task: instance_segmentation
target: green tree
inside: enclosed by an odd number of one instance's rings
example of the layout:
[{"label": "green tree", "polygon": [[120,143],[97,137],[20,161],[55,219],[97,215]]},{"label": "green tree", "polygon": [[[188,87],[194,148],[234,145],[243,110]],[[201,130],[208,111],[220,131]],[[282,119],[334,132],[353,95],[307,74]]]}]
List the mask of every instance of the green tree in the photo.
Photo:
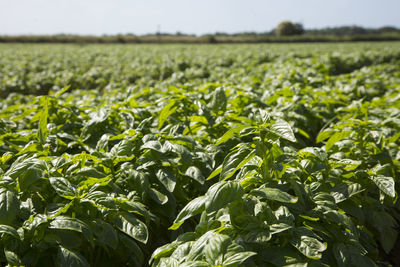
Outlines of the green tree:
[{"label": "green tree", "polygon": [[302,35],[304,33],[304,29],[302,24],[298,23],[293,23],[290,21],[284,21],[280,23],[275,30],[276,35],[279,36]]}]

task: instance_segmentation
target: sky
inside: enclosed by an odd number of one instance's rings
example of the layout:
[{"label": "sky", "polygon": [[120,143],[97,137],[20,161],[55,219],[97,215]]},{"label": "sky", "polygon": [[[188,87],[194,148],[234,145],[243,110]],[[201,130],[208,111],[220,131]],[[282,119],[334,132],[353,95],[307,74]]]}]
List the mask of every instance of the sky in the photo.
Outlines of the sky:
[{"label": "sky", "polygon": [[89,34],[94,35],[128,33],[140,35],[159,31],[171,33],[180,32],[200,35],[209,33],[222,32],[230,33],[248,31],[264,32],[272,30],[278,23],[284,20],[290,20],[297,23],[302,23],[306,29],[319,28],[331,26],[355,25],[374,28],[390,25],[400,28],[400,0],[263,0],[0,0],[0,35],[39,34]]}]

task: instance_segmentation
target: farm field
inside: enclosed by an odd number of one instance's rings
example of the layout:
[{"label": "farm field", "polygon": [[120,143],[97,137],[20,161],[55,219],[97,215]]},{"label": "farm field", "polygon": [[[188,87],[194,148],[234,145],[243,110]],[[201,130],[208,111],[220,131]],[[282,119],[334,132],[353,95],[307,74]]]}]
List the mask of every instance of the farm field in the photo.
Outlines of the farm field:
[{"label": "farm field", "polygon": [[19,266],[337,266],[400,266],[400,205],[398,201],[400,169],[400,42],[383,43],[228,45],[43,45],[0,44],[0,265]]}]

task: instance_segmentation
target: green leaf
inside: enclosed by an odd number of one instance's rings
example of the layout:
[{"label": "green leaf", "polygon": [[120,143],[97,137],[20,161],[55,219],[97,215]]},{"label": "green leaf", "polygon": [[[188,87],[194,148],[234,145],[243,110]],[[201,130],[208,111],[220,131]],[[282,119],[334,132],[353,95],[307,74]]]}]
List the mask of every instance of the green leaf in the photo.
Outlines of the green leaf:
[{"label": "green leaf", "polygon": [[224,207],[231,202],[241,199],[244,193],[242,188],[239,183],[232,181],[223,181],[218,183],[217,183],[210,187],[206,194],[205,207],[207,212],[210,213],[218,210]]},{"label": "green leaf", "polygon": [[220,174],[222,170],[222,165],[220,166],[212,172],[206,180],[210,180]]},{"label": "green leaf", "polygon": [[48,100],[46,96],[44,96],[40,98],[41,108],[41,113],[39,123],[38,134],[38,138],[40,142],[42,145],[45,144],[47,136],[48,130],[47,131],[48,112]]},{"label": "green leaf", "polygon": [[307,147],[303,149],[302,149],[298,152],[299,156],[301,156],[302,157],[311,155],[317,158],[321,161],[323,162],[324,161],[327,159],[327,153],[322,149],[318,147]]},{"label": "green leaf", "polygon": [[148,237],[148,230],[145,224],[141,221],[137,219],[134,215],[128,214],[121,214],[116,218],[114,222],[116,227],[121,231],[131,237],[145,244],[147,243]]},{"label": "green leaf", "polygon": [[246,125],[240,125],[235,127],[234,127],[230,129],[221,137],[219,139],[215,144],[217,146],[225,142],[235,136],[235,134],[237,134],[244,129],[249,128],[253,128]]},{"label": "green leaf", "polygon": [[153,188],[149,188],[148,191],[149,196],[155,201],[156,201],[158,204],[163,205],[168,202],[168,196],[167,196],[164,194],[163,194],[157,190]]},{"label": "green leaf", "polygon": [[322,255],[322,252],[326,250],[326,248],[327,248],[325,244],[312,237],[306,236],[301,236],[290,239],[291,244],[299,250],[302,254],[311,259],[321,259]]},{"label": "green leaf", "polygon": [[174,113],[177,108],[177,106],[175,105],[177,101],[177,99],[172,99],[168,104],[164,106],[159,115],[158,118],[159,123],[158,124],[158,129],[162,129],[161,128],[165,122],[166,120],[167,122],[168,117]]},{"label": "green leaf", "polygon": [[335,199],[336,203],[339,203],[355,195],[364,191],[364,190],[360,184],[356,183],[350,183],[342,182],[331,189],[331,193],[330,193]]},{"label": "green leaf", "polygon": [[4,251],[5,257],[6,255],[7,263],[8,261],[9,266],[23,266],[20,258],[16,253],[5,248]]},{"label": "green leaf", "polygon": [[220,180],[226,180],[233,176],[236,171],[240,169],[249,161],[255,156],[255,150],[254,150],[247,146],[240,146],[238,149],[234,150],[226,156],[222,165],[222,169],[220,175]]},{"label": "green leaf", "polygon": [[121,141],[111,148],[110,153],[112,156],[117,157],[128,157],[133,159],[134,155],[133,154],[134,150],[134,146],[133,142],[127,140],[123,140]]},{"label": "green leaf", "polygon": [[10,191],[4,188],[0,188],[0,224],[11,224],[11,223],[16,217],[19,212],[20,208],[20,203],[16,194],[12,191]]},{"label": "green leaf", "polygon": [[293,247],[289,246],[271,246],[266,248],[259,252],[259,257],[266,261],[266,262],[271,263],[275,266],[284,266],[303,267],[307,267],[306,259]]},{"label": "green leaf", "polygon": [[338,225],[342,224],[343,225],[355,236],[357,236],[358,233],[356,228],[354,224],[350,218],[346,215],[335,210],[328,210],[323,213],[325,219],[333,223]]},{"label": "green leaf", "polygon": [[335,132],[334,130],[327,130],[320,132],[317,137],[316,142],[317,143],[319,143],[327,139],[332,136]]},{"label": "green leaf", "polygon": [[63,267],[89,267],[89,264],[85,258],[77,252],[73,251],[61,246],[59,246],[57,256],[57,262],[58,266]]},{"label": "green leaf", "polygon": [[279,120],[270,126],[270,131],[274,133],[280,137],[284,139],[288,140],[292,142],[297,142],[297,141],[294,134],[292,129],[288,122],[287,122],[283,120]]},{"label": "green leaf", "polygon": [[205,181],[205,178],[201,172],[200,169],[194,166],[191,166],[186,170],[185,175],[190,177],[198,182],[203,185]]},{"label": "green leaf", "polygon": [[332,250],[335,258],[337,262],[337,266],[342,267],[350,266],[377,267],[377,266],[369,257],[365,255],[366,251],[357,243],[334,243]]},{"label": "green leaf", "polygon": [[194,199],[187,204],[180,212],[174,221],[174,224],[168,229],[173,230],[174,230],[178,229],[183,222],[187,219],[191,217],[201,213],[205,208],[205,202],[206,198],[205,196],[201,196]]},{"label": "green leaf", "polygon": [[381,243],[382,247],[388,255],[393,248],[397,240],[398,234],[396,230],[397,226],[396,220],[388,213],[383,211],[373,211],[372,216],[372,223],[374,227],[378,230],[379,234],[379,242]]},{"label": "green leaf", "polygon": [[235,266],[239,266],[246,260],[251,257],[255,255],[257,255],[257,253],[253,252],[238,252],[231,256],[224,259],[222,266],[232,267]]},{"label": "green leaf", "polygon": [[164,152],[163,148],[160,142],[158,141],[150,140],[152,141],[148,141],[141,146],[141,149],[150,149],[161,153],[165,153]]},{"label": "green leaf", "polygon": [[206,261],[214,266],[222,265],[224,257],[224,253],[225,254],[228,247],[232,242],[228,235],[222,235],[217,233],[213,233],[209,238],[204,248],[204,253]]},{"label": "green leaf", "polygon": [[31,185],[42,178],[44,170],[47,168],[45,161],[37,158],[29,158],[22,161],[22,162],[18,160],[12,164],[12,165],[6,173],[6,175],[18,180],[19,184],[19,190],[23,191],[27,190]]},{"label": "green leaf", "polygon": [[107,174],[103,173],[92,167],[83,167],[83,168],[76,172],[76,176],[77,175],[85,177],[99,178],[103,178],[107,176]]},{"label": "green leaf", "polygon": [[275,188],[263,188],[259,189],[256,189],[251,192],[254,195],[271,200],[286,203],[296,203],[298,200],[298,198],[291,195],[285,192]]},{"label": "green leaf", "polygon": [[7,234],[19,240],[20,238],[20,237],[17,231],[12,227],[8,225],[0,225],[0,234]]},{"label": "green leaf", "polygon": [[116,232],[112,226],[106,222],[101,219],[95,219],[93,222],[93,232],[96,238],[96,240],[114,249],[117,249],[118,243],[118,236]]},{"label": "green leaf", "polygon": [[74,199],[76,195],[76,189],[69,181],[64,178],[60,177],[50,177],[49,180],[51,185],[55,190],[57,194],[67,199]]},{"label": "green leaf", "polygon": [[71,86],[72,85],[69,85],[65,87],[58,91],[55,95],[56,99],[57,98],[67,91]]},{"label": "green leaf", "polygon": [[335,143],[340,141],[348,137],[352,134],[352,131],[341,131],[333,134],[328,140],[325,146],[326,151],[328,151]]},{"label": "green leaf", "polygon": [[48,227],[50,229],[54,229],[69,230],[79,232],[84,234],[84,235],[89,241],[92,240],[92,232],[86,223],[76,218],[67,217],[61,216],[56,216],[50,223]]},{"label": "green leaf", "polygon": [[387,195],[394,198],[396,193],[395,192],[395,183],[393,178],[381,175],[376,175],[378,176],[372,176],[370,177],[375,183],[380,190]]},{"label": "green leaf", "polygon": [[[127,253],[130,260],[131,261],[133,261],[134,266],[143,266],[144,260],[145,257],[141,248],[134,239],[133,239],[129,236],[122,233],[119,233],[118,238],[119,236],[120,244],[121,244],[125,245],[123,246],[128,250]],[[124,254],[117,253],[121,256],[124,256]]]},{"label": "green leaf", "polygon": [[203,252],[208,240],[214,233],[213,231],[208,231],[195,241],[191,247],[191,249],[187,256],[187,261],[195,261],[200,260],[203,258],[204,254]]},{"label": "green leaf", "polygon": [[176,178],[174,174],[170,169],[166,168],[161,168],[157,171],[156,176],[161,183],[169,192],[173,192],[176,184]]},{"label": "green leaf", "polygon": [[222,87],[218,87],[210,94],[211,98],[209,103],[208,104],[209,108],[216,113],[219,111],[222,111],[226,109],[227,103],[227,98],[225,92],[225,91]]}]

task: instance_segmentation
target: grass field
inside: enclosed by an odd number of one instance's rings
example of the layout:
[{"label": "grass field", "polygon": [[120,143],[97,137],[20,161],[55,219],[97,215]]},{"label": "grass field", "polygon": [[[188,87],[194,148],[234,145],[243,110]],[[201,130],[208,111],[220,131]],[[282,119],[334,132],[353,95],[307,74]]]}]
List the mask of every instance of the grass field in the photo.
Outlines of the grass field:
[{"label": "grass field", "polygon": [[47,45],[0,44],[0,253],[0,265],[19,266],[327,266],[399,266],[400,241],[399,237],[400,205],[398,200],[400,169],[400,42],[380,43],[232,45]]}]

